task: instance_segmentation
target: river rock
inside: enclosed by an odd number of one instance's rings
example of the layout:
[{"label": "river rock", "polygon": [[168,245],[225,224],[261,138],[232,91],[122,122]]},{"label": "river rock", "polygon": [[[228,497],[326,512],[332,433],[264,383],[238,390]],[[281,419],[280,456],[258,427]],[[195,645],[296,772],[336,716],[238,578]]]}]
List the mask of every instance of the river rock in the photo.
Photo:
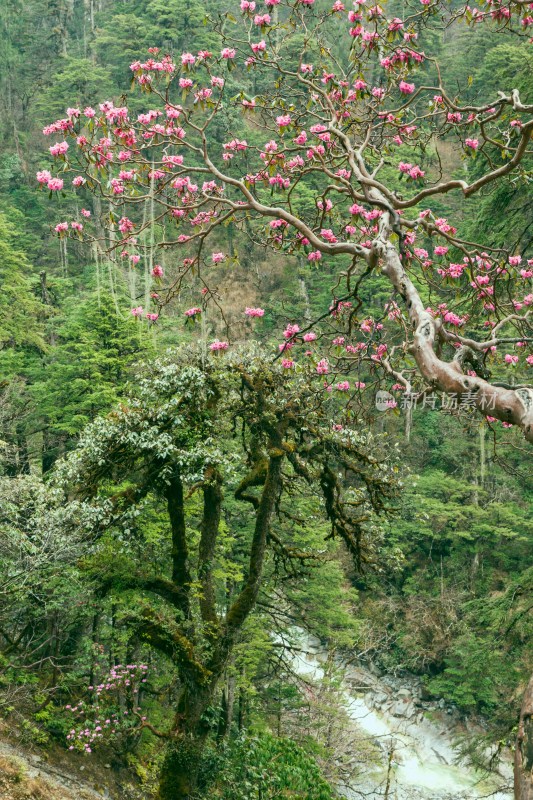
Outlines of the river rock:
[{"label": "river rock", "polygon": [[372,705],[372,707],[379,709],[383,707],[389,700],[389,695],[384,692],[372,692],[367,695],[369,701]]},{"label": "river rock", "polygon": [[396,692],[396,696],[401,699],[406,698],[410,699],[412,697],[412,693],[410,688],[407,688],[403,687],[405,688],[401,688]]},{"label": "river rock", "polygon": [[404,698],[396,701],[392,705],[390,709],[391,714],[396,717],[404,717],[409,719],[415,716],[417,712],[415,707],[413,703],[408,701]]}]

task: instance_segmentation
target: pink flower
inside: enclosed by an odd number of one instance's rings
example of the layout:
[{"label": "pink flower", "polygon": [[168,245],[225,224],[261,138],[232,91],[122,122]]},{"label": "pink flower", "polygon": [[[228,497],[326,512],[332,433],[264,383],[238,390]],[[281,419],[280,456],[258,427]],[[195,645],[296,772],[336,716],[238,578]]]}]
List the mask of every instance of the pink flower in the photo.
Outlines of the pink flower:
[{"label": "pink flower", "polygon": [[216,253],[212,253],[211,259],[214,264],[220,263],[224,261],[226,257],[224,253],[222,252],[218,252]]},{"label": "pink flower", "polygon": [[181,58],[181,62],[183,66],[190,66],[194,65],[196,60],[194,55],[190,53],[182,53]]},{"label": "pink flower", "polygon": [[464,320],[454,313],[450,311],[446,311],[444,314],[444,321],[455,326],[461,326],[464,322]]},{"label": "pink flower", "polygon": [[118,225],[119,229],[122,233],[128,233],[132,231],[134,227],[133,223],[130,219],[126,217],[122,217],[119,221]]},{"label": "pink flower", "polygon": [[317,251],[310,252],[308,255],[308,261],[317,261],[321,260],[322,256],[321,252],[317,250]]},{"label": "pink flower", "polygon": [[434,248],[434,251],[435,255],[439,256],[443,256],[447,254],[449,248],[445,246],[438,246]]},{"label": "pink flower", "polygon": [[286,369],[291,369],[295,366],[295,362],[293,360],[289,359],[283,359],[281,363],[282,363],[282,367]]},{"label": "pink flower", "polygon": [[245,315],[249,317],[263,317],[265,312],[263,308],[258,308],[246,307],[245,311]]},{"label": "pink flower", "polygon": [[345,392],[345,391],[349,391],[350,387],[350,385],[348,381],[342,381],[336,384],[336,388],[337,390]]},{"label": "pink flower", "polygon": [[336,237],[331,229],[323,229],[319,232],[323,239],[330,243],[336,243],[337,241],[337,237]]},{"label": "pink flower", "polygon": [[398,89],[399,87],[400,92],[407,95],[412,94],[415,90],[415,85],[413,84],[408,83],[404,81],[400,81],[399,85]]},{"label": "pink flower", "polygon": [[371,355],[371,359],[375,361],[379,361],[386,355],[387,349],[388,349],[386,344],[380,344],[378,346],[375,354]]},{"label": "pink flower", "polygon": [[51,191],[62,191],[64,183],[61,178],[51,178],[47,183],[47,188]]},{"label": "pink flower", "polygon": [[465,145],[470,148],[474,150],[478,150],[479,143],[478,139],[472,138],[468,138],[466,139],[465,140]]},{"label": "pink flower", "polygon": [[295,343],[294,341],[288,341],[282,343],[278,345],[278,348],[280,352],[284,352],[294,347]]},{"label": "pink flower", "polygon": [[46,184],[50,181],[52,177],[50,172],[47,170],[41,170],[43,171],[38,171],[36,174],[36,178],[39,184]]},{"label": "pink flower", "polygon": [[329,371],[329,364],[327,360],[328,359],[322,358],[318,363],[316,367],[316,372],[319,374],[327,374]]},{"label": "pink flower", "polygon": [[49,148],[51,155],[54,156],[65,155],[69,147],[68,142],[64,141],[56,143]]},{"label": "pink flower", "polygon": [[510,256],[508,260],[509,265],[512,266],[519,266],[522,260],[520,255],[516,255],[518,256]]},{"label": "pink flower", "polygon": [[227,350],[229,346],[229,343],[225,341],[220,341],[217,339],[209,345],[210,349],[212,352],[223,350]]},{"label": "pink flower", "polygon": [[61,222],[56,225],[54,230],[58,233],[60,233],[68,231],[68,222],[64,221],[66,222]]},{"label": "pink flower", "polygon": [[164,274],[164,271],[161,265],[155,265],[154,266],[151,271],[151,275],[156,278],[162,278]]},{"label": "pink flower", "polygon": [[354,384],[354,388],[363,390],[362,389],[366,388],[366,384],[365,383],[360,381],[356,381]]},{"label": "pink flower", "polygon": [[82,208],[80,213],[85,217],[88,218],[91,216],[91,211],[86,209]]},{"label": "pink flower", "polygon": [[508,364],[512,365],[516,365],[518,363],[519,357],[516,355],[509,354],[505,354],[504,359],[504,361]]},{"label": "pink flower", "polygon": [[279,127],[286,127],[290,125],[292,120],[291,119],[290,115],[286,114],[288,115],[283,115],[276,117],[276,122]]},{"label": "pink flower", "polygon": [[308,342],[315,341],[317,337],[317,335],[313,332],[308,332],[303,335],[303,340],[304,342]]},{"label": "pink flower", "polygon": [[82,186],[85,184],[86,180],[83,176],[76,176],[72,181],[73,186],[78,187]]},{"label": "pink flower", "polygon": [[296,334],[300,331],[299,325],[297,324],[289,324],[285,330],[283,331],[283,335],[285,339],[291,339]]},{"label": "pink flower", "polygon": [[388,26],[388,30],[393,31],[397,31],[401,30],[404,26],[404,24],[402,20],[398,18],[394,18],[389,24]]},{"label": "pink flower", "polygon": [[142,306],[138,306],[131,309],[131,313],[134,317],[138,317],[142,316],[143,312],[143,308]]},{"label": "pink flower", "polygon": [[302,145],[306,143],[307,139],[307,134],[305,131],[301,131],[298,135],[298,136],[293,139],[295,140],[293,140],[295,144]]},{"label": "pink flower", "polygon": [[424,177],[425,173],[419,166],[415,165],[409,170],[409,176],[414,180],[420,179],[420,178]]},{"label": "pink flower", "polygon": [[227,47],[221,50],[221,57],[225,59],[231,59],[235,58],[236,52],[236,50],[232,48]]}]

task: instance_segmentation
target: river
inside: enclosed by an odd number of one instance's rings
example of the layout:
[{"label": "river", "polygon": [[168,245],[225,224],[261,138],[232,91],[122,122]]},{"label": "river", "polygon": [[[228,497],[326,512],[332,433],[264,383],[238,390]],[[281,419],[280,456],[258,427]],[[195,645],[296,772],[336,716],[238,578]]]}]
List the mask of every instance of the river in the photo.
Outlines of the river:
[{"label": "river", "polygon": [[[482,773],[459,759],[456,747],[454,725],[447,722],[445,711],[432,713],[418,698],[414,675],[412,684],[400,689],[398,679],[393,676],[379,675],[359,663],[355,665],[338,662],[342,672],[341,702],[358,732],[370,740],[373,755],[368,766],[361,765],[356,780],[341,789],[342,796],[352,800],[470,800],[512,800],[512,769],[508,760],[500,763],[497,775]],[[294,672],[307,682],[319,683],[324,675],[324,664],[329,656],[319,641],[300,629],[293,629],[291,636],[292,646],[287,649],[287,657]]]}]

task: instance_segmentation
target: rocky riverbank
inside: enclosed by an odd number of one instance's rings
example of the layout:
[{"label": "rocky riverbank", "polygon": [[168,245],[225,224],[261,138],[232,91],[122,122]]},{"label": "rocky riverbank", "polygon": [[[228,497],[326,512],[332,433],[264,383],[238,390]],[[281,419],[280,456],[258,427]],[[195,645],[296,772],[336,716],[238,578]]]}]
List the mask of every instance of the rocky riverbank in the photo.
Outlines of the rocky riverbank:
[{"label": "rocky riverbank", "polygon": [[[338,662],[343,679],[342,701],[355,730],[370,743],[374,756],[367,764],[361,764],[356,779],[342,789],[343,795],[351,800],[384,800],[479,800],[490,797],[494,800],[512,800],[512,771],[510,761],[501,760],[496,773],[487,774],[477,770],[460,758],[457,746],[458,736],[470,733],[454,710],[441,700],[426,699],[421,681],[415,676],[380,675],[373,666]],[[310,681],[320,681],[324,673],[323,666],[330,656],[317,639],[297,629],[294,633],[296,644],[291,656],[294,671]]]}]

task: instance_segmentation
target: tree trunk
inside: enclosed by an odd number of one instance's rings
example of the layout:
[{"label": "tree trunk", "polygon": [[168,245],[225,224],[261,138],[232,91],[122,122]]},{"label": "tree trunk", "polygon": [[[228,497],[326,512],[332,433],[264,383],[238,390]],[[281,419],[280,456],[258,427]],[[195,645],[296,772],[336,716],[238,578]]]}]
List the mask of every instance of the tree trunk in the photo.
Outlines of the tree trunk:
[{"label": "tree trunk", "polygon": [[190,686],[185,693],[176,716],[175,728],[178,732],[176,738],[168,745],[159,778],[158,800],[191,800],[196,796],[205,746],[209,732],[209,725],[203,716],[211,703],[216,686],[216,681],[206,686]]},{"label": "tree trunk", "polygon": [[514,794],[515,800],[533,800],[533,674],[524,695],[519,724],[515,750],[514,777]]},{"label": "tree trunk", "polygon": [[[280,447],[281,435],[277,432],[270,437],[270,456],[262,491],[256,507],[256,517],[249,558],[248,573],[242,589],[227,613],[223,632],[217,640],[207,666],[209,678],[202,674],[198,676],[197,669],[183,672],[184,691],[178,707],[174,727],[175,735],[167,750],[160,773],[158,800],[194,800],[201,776],[203,755],[210,728],[206,713],[213,702],[218,682],[224,673],[243,625],[254,607],[261,581],[271,517],[279,494],[281,483],[281,468],[284,452]],[[190,582],[188,567],[183,511],[183,491],[179,477],[170,483],[167,499],[173,537],[173,582],[175,586],[188,586]],[[212,555],[209,530],[218,530],[220,507],[220,488],[216,480],[203,493],[208,506],[204,510],[202,533],[203,543],[199,553],[201,565],[205,565],[207,572],[203,577],[204,602],[200,610],[207,623],[211,617],[209,575],[208,565]]]},{"label": "tree trunk", "polygon": [[192,800],[196,793],[202,757],[205,744],[205,739],[183,736],[168,746],[160,773],[158,800]]},{"label": "tree trunk", "polygon": [[233,717],[233,712],[235,692],[235,676],[231,674],[227,679],[226,684],[223,689],[221,699],[221,705],[217,735],[217,741],[221,741],[229,736]]}]

